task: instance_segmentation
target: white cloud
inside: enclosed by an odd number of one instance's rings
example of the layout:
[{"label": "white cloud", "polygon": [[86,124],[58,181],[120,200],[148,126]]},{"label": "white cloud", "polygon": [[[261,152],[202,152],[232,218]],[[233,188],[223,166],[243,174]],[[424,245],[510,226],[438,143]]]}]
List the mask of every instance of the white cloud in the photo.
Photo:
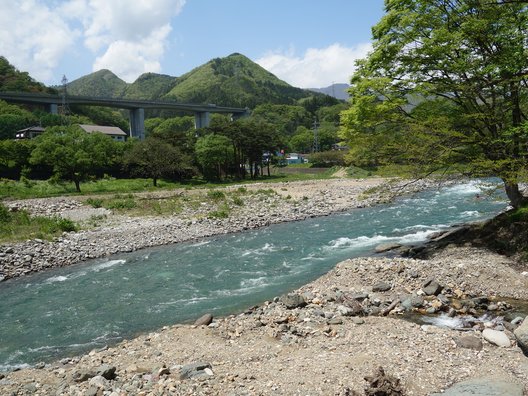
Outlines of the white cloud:
[{"label": "white cloud", "polygon": [[285,52],[271,52],[256,60],[256,62],[269,71],[292,85],[303,88],[317,88],[329,86],[333,83],[348,83],[352,74],[355,69],[355,61],[365,57],[372,48],[370,43],[359,44],[353,47],[346,47],[337,43],[325,48],[318,49],[314,48],[308,49],[302,57],[296,56],[293,50]]},{"label": "white cloud", "polygon": [[49,81],[53,75],[53,71],[66,51],[72,47],[80,32],[66,23],[61,17],[40,0],[0,0],[0,55],[5,57],[20,70],[28,71],[30,75],[40,81]]},{"label": "white cloud", "polygon": [[112,42],[102,56],[96,58],[93,67],[94,72],[101,69],[109,69],[126,81],[131,82],[135,80],[141,73],[148,72],[161,72],[161,66],[159,60],[163,54],[164,50],[164,41],[170,31],[170,26],[166,25],[154,31],[148,36],[138,41],[133,42],[120,40]]},{"label": "white cloud", "polygon": [[172,18],[181,12],[186,0],[69,0],[65,1],[47,0],[0,0],[0,55],[4,56],[19,69],[29,71],[31,75],[42,81],[48,82],[52,77],[55,69],[68,51],[83,51],[83,45],[96,57],[92,69],[108,68],[129,82],[145,71],[160,71],[160,62],[164,54],[171,25]]},{"label": "white cloud", "polygon": [[87,48],[98,54],[93,66],[94,71],[103,68],[110,69],[128,82],[135,80],[140,74],[147,71],[160,72],[160,61],[163,56],[171,28],[170,23],[172,18],[180,13],[186,0],[137,0],[133,2],[129,0],[78,0],[71,0],[76,3],[71,7],[82,13],[81,20],[84,27],[84,42]]}]

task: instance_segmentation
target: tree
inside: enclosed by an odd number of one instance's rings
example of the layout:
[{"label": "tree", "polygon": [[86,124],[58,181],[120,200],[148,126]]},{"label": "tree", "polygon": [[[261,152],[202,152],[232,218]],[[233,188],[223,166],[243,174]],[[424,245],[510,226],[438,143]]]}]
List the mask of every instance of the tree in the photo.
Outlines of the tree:
[{"label": "tree", "polygon": [[233,149],[231,140],[225,136],[210,134],[203,137],[198,138],[195,147],[195,153],[198,162],[202,168],[202,172],[206,178],[210,178],[213,174],[217,179],[221,179],[222,173],[227,173],[229,165],[233,162]]},{"label": "tree", "polygon": [[52,166],[54,174],[61,179],[75,182],[76,192],[81,192],[80,182],[85,180],[90,176],[103,171],[106,166],[110,166],[115,160],[115,145],[120,143],[113,141],[110,137],[100,133],[87,133],[77,126],[60,127],[60,126],[47,128],[44,134],[36,138],[36,146],[31,155],[30,161],[33,165],[44,164]]},{"label": "tree", "polygon": [[169,178],[174,177],[189,167],[190,159],[182,153],[180,149],[161,139],[150,136],[144,140],[135,142],[132,146],[130,150],[125,153],[124,162],[126,167],[131,168],[132,172],[137,175],[153,179],[153,184],[156,188],[158,179],[165,177]]},{"label": "tree", "polygon": [[373,50],[366,59],[358,63],[358,69],[352,78],[351,97],[351,108],[342,113],[342,134],[349,142],[351,153],[349,160],[353,161],[358,153],[369,159],[367,151],[360,148],[382,145],[375,150],[375,162],[386,161],[391,162],[404,161],[426,172],[455,164],[463,164],[474,175],[492,174],[501,177],[512,206],[517,207],[527,201],[518,188],[528,163],[528,125],[525,112],[528,98],[528,65],[527,61],[528,41],[528,5],[524,2],[504,2],[496,0],[385,0],[386,14],[373,29]]}]

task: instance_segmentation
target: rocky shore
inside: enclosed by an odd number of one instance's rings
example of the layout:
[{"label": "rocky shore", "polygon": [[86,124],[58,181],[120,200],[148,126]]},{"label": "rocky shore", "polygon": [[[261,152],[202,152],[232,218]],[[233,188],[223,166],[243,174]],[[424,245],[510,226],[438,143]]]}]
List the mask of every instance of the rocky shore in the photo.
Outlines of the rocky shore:
[{"label": "rocky shore", "polygon": [[[194,325],[175,325],[81,356],[10,373],[0,380],[0,393],[8,395],[256,395],[313,395],[398,394],[402,393],[375,393],[377,388],[389,385],[409,395],[428,395],[443,391],[448,394],[524,395],[528,390],[528,359],[520,348],[528,333],[528,320],[511,313],[509,297],[528,299],[528,278],[511,268],[509,259],[493,253],[468,247],[448,248],[427,261],[401,258],[361,258],[345,261],[317,280],[297,290],[239,314],[222,318],[200,317]],[[388,376],[368,383],[364,378],[374,374],[380,365]],[[472,393],[456,393],[456,386]],[[427,312],[431,315],[425,317],[412,314]],[[428,321],[450,326],[431,325]]]},{"label": "rocky shore", "polygon": [[[528,395],[528,305],[517,300],[528,300],[528,273],[510,258],[469,246],[447,246],[426,260],[396,257],[360,258],[344,261],[320,278],[287,295],[280,296],[238,314],[220,318],[204,315],[193,325],[178,324],[83,355],[0,375],[0,395],[87,395],[91,396],[152,395],[429,395],[439,393],[447,395],[481,394],[490,395]],[[243,187],[255,192],[244,196],[245,204],[232,211],[226,220],[206,216],[215,206],[204,199],[203,204],[187,208],[176,216],[137,218],[103,212],[73,198],[9,202],[12,207],[26,207],[38,214],[59,214],[91,223],[93,213],[98,213],[100,223],[94,228],[64,235],[52,242],[33,240],[0,248],[0,263],[5,278],[114,253],[269,225],[276,222],[298,220],[385,201],[394,195],[430,187],[429,182],[408,185],[381,180],[357,181],[340,179],[336,180]],[[159,193],[160,199],[179,194],[206,194],[195,190]]]},{"label": "rocky shore", "polygon": [[[89,259],[103,257],[116,253],[129,252],[144,248],[192,240],[214,235],[230,233],[267,226],[275,223],[300,220],[310,217],[326,215],[337,212],[387,201],[395,196],[414,192],[438,185],[434,182],[426,180],[414,183],[389,181],[382,179],[355,180],[351,179],[333,179],[335,180],[265,184],[261,183],[242,186],[247,192],[243,197],[242,205],[232,205],[232,210],[227,218],[211,218],[208,214],[215,210],[218,205],[207,200],[207,190],[177,190],[154,193],[138,193],[134,197],[166,200],[172,197],[185,198],[192,197],[194,205],[185,206],[182,212],[171,216],[140,216],[134,217],[117,214],[107,209],[90,207],[85,198],[48,198],[4,202],[12,210],[24,209],[35,215],[68,217],[85,225],[85,229],[78,232],[66,233],[52,241],[34,239],[19,243],[0,246],[0,281],[55,267],[61,267]],[[218,191],[237,190],[236,186]],[[96,224],[86,228],[91,223]]]}]

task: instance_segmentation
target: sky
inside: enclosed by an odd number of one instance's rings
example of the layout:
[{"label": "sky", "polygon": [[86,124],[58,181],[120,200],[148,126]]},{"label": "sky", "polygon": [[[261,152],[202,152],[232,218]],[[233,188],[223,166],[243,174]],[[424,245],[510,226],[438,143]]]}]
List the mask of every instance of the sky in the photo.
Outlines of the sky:
[{"label": "sky", "polygon": [[291,85],[303,88],[318,88],[348,81],[354,70],[354,60],[364,57],[371,48],[371,28],[383,16],[383,0],[0,0],[0,54],[21,71],[27,71],[35,79],[48,85],[60,85],[64,74],[69,82],[99,69],[109,69],[122,79],[130,83],[143,73],[150,72],[179,76],[217,57],[224,57],[236,52],[246,56]]}]

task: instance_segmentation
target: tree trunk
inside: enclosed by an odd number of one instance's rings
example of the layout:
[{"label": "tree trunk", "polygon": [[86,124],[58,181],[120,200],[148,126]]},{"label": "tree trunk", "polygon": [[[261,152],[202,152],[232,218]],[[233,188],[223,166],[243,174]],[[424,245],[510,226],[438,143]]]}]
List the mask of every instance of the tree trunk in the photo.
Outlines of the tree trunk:
[{"label": "tree trunk", "polygon": [[80,193],[81,192],[80,185],[80,181],[77,179],[74,180],[76,191]]},{"label": "tree trunk", "polygon": [[507,195],[510,201],[511,206],[515,208],[519,208],[524,204],[528,203],[528,197],[524,197],[519,188],[518,183],[512,183],[504,180],[505,190]]},{"label": "tree trunk", "polygon": [[157,179],[155,176],[153,179],[153,186],[156,187],[157,187]]}]

